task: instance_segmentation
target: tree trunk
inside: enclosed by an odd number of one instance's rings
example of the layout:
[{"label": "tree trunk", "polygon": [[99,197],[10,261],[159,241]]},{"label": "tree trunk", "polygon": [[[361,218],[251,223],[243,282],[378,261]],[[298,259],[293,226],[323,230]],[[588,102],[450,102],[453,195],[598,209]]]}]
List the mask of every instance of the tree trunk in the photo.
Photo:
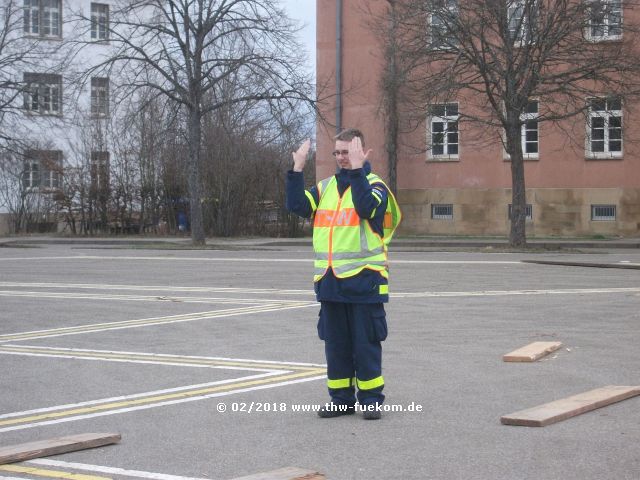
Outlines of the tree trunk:
[{"label": "tree trunk", "polygon": [[510,219],[511,223],[509,239],[509,245],[512,247],[526,247],[526,241],[525,223],[526,217],[526,195],[523,154],[521,140],[521,127],[519,122],[510,122],[512,123],[507,130],[507,149],[510,156],[511,163],[512,183],[512,206]]},{"label": "tree trunk", "polygon": [[193,245],[200,246],[205,245],[205,235],[203,221],[203,216],[201,198],[201,158],[200,154],[201,138],[201,119],[202,115],[197,107],[192,107],[189,112],[188,126],[189,130],[188,136],[189,162],[188,182],[189,186],[190,206],[190,220],[191,234]]}]

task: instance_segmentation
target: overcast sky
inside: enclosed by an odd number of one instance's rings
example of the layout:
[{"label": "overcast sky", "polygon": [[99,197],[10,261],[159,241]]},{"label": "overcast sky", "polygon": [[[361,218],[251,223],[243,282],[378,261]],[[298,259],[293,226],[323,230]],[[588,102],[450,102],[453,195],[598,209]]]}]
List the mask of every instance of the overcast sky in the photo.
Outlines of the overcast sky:
[{"label": "overcast sky", "polygon": [[291,18],[303,23],[304,27],[300,34],[300,39],[305,46],[309,57],[309,63],[315,76],[315,41],[316,19],[316,0],[279,0],[287,10]]}]

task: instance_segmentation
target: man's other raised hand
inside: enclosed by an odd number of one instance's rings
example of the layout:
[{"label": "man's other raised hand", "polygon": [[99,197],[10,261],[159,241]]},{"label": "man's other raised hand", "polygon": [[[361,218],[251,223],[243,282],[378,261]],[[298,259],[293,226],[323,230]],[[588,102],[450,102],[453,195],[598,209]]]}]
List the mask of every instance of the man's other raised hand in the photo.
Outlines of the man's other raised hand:
[{"label": "man's other raised hand", "polygon": [[293,170],[295,172],[302,172],[304,168],[310,148],[311,144],[311,139],[306,139],[301,145],[296,152],[292,152],[293,159],[294,163]]}]

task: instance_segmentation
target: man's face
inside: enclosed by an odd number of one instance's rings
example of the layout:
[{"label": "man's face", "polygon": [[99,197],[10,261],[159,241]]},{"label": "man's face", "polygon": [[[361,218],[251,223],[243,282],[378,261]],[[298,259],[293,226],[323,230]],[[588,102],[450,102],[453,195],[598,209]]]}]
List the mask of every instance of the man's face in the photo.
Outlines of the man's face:
[{"label": "man's face", "polygon": [[339,168],[349,169],[348,170],[352,169],[348,151],[349,149],[350,142],[346,141],[336,140],[335,145],[334,151],[333,153],[336,159],[337,164]]}]

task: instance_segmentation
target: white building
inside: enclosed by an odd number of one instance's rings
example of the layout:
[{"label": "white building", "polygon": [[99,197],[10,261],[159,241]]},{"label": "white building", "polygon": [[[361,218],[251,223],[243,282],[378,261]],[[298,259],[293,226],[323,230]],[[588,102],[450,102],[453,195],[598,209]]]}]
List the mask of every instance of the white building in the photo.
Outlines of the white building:
[{"label": "white building", "polygon": [[38,219],[30,218],[30,222],[41,223],[40,227],[58,228],[58,216],[53,201],[63,188],[66,176],[85,176],[92,188],[99,189],[108,183],[110,151],[109,122],[112,113],[111,86],[112,80],[106,69],[91,70],[106,59],[112,48],[109,39],[110,10],[114,7],[106,0],[3,0],[6,10],[12,17],[8,44],[2,53],[3,57],[21,51],[27,53],[4,67],[3,77],[11,76],[21,90],[13,100],[14,111],[6,117],[1,128],[8,129],[9,136],[20,140],[19,149],[22,154],[5,155],[2,191],[0,198],[0,234],[8,234],[10,214],[25,203],[38,215]]}]

